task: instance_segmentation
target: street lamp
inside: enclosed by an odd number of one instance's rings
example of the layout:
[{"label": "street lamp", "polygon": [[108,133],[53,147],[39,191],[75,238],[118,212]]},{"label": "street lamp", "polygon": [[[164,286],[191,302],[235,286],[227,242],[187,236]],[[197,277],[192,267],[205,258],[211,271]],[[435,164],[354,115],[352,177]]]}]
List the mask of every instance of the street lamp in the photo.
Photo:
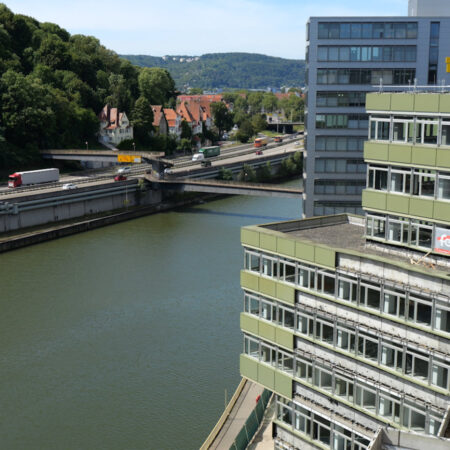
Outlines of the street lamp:
[{"label": "street lamp", "polygon": [[88,141],[85,142],[86,148],[88,151]]},{"label": "street lamp", "polygon": [[132,142],[133,147],[133,151],[135,151],[135,142]]}]

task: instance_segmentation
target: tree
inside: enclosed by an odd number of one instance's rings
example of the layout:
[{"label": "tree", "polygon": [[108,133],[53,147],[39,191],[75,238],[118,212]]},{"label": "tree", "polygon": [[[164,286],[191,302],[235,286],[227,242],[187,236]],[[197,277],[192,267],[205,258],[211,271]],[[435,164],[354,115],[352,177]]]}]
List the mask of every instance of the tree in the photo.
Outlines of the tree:
[{"label": "tree", "polygon": [[239,181],[248,182],[255,182],[256,180],[256,175],[255,171],[250,165],[244,164],[243,168],[240,173],[239,172],[238,179]]},{"label": "tree", "polygon": [[242,122],[239,130],[236,134],[236,137],[240,142],[245,143],[253,136],[254,132],[251,122],[247,119]]},{"label": "tree", "polygon": [[257,114],[252,117],[251,122],[254,132],[255,133],[257,133],[267,129],[268,124],[264,116],[260,114]]},{"label": "tree", "polygon": [[263,93],[258,91],[259,92],[251,92],[248,96],[248,103],[250,107],[251,112],[253,113],[257,113],[261,112],[263,96]]},{"label": "tree", "polygon": [[190,88],[189,90],[189,94],[192,95],[202,95],[203,93],[203,89],[199,88]]},{"label": "tree", "polygon": [[167,70],[159,68],[143,68],[140,73],[138,79],[140,94],[146,98],[153,105],[165,105],[169,100],[169,99],[175,95],[175,83]]},{"label": "tree", "polygon": [[231,169],[225,168],[226,167],[222,167],[219,169],[219,173],[217,178],[220,180],[229,181],[233,180],[233,175]]},{"label": "tree", "polygon": [[111,74],[109,77],[109,89],[110,95],[107,97],[106,102],[122,111],[126,111],[131,112],[133,100],[126,80],[123,75],[115,74]]},{"label": "tree", "polygon": [[222,136],[222,132],[231,130],[233,123],[233,117],[224,103],[221,102],[211,103],[211,111],[214,123],[218,130],[219,138]]},{"label": "tree", "polygon": [[248,103],[246,98],[240,95],[237,95],[233,105],[233,109],[235,112],[240,111],[247,113],[248,111]]},{"label": "tree", "polygon": [[262,106],[266,112],[272,112],[277,109],[278,104],[278,100],[276,96],[272,93],[265,93],[263,96],[262,102]]},{"label": "tree", "polygon": [[192,148],[192,146],[191,139],[183,138],[182,138],[177,148],[184,153],[190,153]]},{"label": "tree", "polygon": [[183,139],[189,139],[189,141],[192,137],[192,130],[187,121],[183,119],[181,123],[181,133],[180,138]]},{"label": "tree", "polygon": [[132,112],[131,121],[134,128],[134,133],[135,139],[139,142],[144,145],[149,142],[150,135],[153,130],[153,122],[154,118],[153,111],[151,105],[148,100],[144,97],[139,97],[135,104],[134,108]]}]

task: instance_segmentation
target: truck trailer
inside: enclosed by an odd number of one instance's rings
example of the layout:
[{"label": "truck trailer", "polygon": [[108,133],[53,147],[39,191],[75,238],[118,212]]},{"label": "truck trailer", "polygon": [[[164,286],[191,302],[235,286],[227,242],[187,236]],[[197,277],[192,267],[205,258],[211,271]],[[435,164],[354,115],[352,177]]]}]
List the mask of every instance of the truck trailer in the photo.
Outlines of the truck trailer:
[{"label": "truck trailer", "polygon": [[208,158],[221,155],[220,154],[220,146],[210,146],[212,147],[207,147],[201,148],[198,152],[193,155],[192,160],[193,161],[201,161],[207,158]]},{"label": "truck trailer", "polygon": [[59,181],[59,169],[55,168],[51,168],[45,169],[31,171],[17,172],[9,175],[8,187],[12,188],[16,188],[16,187],[34,184],[53,182]]}]

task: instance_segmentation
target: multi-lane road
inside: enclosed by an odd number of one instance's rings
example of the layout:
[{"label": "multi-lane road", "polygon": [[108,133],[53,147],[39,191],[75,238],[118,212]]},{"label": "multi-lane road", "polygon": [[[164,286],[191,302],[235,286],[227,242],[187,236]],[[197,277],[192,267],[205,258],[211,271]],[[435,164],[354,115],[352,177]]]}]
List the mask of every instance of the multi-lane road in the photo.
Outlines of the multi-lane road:
[{"label": "multi-lane road", "polygon": [[[278,155],[296,149],[301,150],[303,143],[302,136],[286,137],[283,143],[276,143],[270,142],[266,147],[262,148],[262,155],[257,155],[253,144],[249,144],[226,148],[222,148],[221,155],[208,159],[212,162],[210,168],[203,168],[199,162],[195,162],[191,160],[191,156],[186,156],[173,159],[174,167],[170,169],[172,176],[183,175],[189,174],[189,172],[197,172],[202,169],[207,170],[216,167],[216,169],[225,165],[241,163],[254,160],[265,156]],[[8,188],[6,183],[0,185],[0,202],[16,196],[25,195],[39,191],[57,191],[62,190],[62,186],[67,183],[74,183],[78,188],[102,184],[111,183],[114,177],[117,173],[117,166],[95,170],[91,170],[76,174],[62,175],[59,182],[20,187],[14,189]],[[134,178],[146,173],[150,172],[152,168],[151,164],[144,163],[131,166],[131,172],[126,174],[127,178]]]}]

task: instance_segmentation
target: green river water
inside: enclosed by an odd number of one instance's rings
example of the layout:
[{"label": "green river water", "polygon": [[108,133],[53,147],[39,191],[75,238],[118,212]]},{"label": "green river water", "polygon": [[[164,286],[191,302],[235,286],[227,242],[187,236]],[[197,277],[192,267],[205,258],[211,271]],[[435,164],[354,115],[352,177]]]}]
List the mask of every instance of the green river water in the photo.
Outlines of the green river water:
[{"label": "green river water", "polygon": [[195,449],[199,447],[218,419],[224,407],[224,392],[231,396],[239,381],[239,355],[243,344],[238,321],[243,305],[238,274],[244,263],[240,243],[240,226],[301,217],[301,200],[254,197],[231,197],[199,205],[139,219],[0,255],[0,449],[86,450]]}]

